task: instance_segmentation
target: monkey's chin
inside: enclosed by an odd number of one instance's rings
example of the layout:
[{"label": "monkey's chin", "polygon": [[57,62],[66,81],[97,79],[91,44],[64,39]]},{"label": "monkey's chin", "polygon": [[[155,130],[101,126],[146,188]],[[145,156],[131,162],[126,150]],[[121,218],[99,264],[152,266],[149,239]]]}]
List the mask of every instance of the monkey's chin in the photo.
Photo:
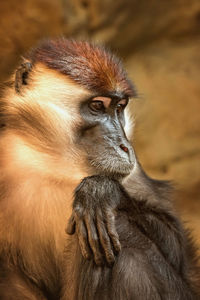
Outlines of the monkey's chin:
[{"label": "monkey's chin", "polygon": [[110,177],[118,180],[122,179],[130,174],[134,167],[134,163],[127,163],[127,161],[119,160],[118,161],[108,160],[109,161],[99,162],[101,161],[95,162],[93,161],[91,165],[92,165],[92,169],[94,170],[96,174],[108,176]]}]

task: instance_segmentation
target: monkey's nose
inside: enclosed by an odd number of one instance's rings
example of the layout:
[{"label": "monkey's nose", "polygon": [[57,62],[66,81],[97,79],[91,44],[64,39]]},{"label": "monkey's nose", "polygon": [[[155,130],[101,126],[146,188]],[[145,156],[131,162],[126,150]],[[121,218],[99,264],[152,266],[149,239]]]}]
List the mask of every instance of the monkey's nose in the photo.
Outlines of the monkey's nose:
[{"label": "monkey's nose", "polygon": [[128,148],[123,144],[121,144],[120,147],[124,152],[129,152]]}]

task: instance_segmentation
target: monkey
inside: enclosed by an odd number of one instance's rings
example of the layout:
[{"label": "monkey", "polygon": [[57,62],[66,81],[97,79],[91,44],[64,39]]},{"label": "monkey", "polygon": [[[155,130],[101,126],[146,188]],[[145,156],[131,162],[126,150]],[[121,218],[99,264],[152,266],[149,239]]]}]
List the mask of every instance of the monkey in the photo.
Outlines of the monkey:
[{"label": "monkey", "polygon": [[92,43],[58,38],[43,41],[26,55],[2,93],[0,104],[0,271],[0,299],[5,300],[19,299],[36,300],[88,300],[109,299],[122,300],[159,299],[170,300],[199,299],[199,269],[194,245],[173,209],[170,198],[170,183],[149,178],[144,171],[127,136],[127,104],[136,97],[136,89],[128,77],[119,59],[103,47]]}]

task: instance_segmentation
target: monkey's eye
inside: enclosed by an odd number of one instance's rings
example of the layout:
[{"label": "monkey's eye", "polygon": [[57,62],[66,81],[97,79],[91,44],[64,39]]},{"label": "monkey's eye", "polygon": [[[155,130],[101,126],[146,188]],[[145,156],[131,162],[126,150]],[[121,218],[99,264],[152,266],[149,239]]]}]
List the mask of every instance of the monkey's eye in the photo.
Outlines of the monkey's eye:
[{"label": "monkey's eye", "polygon": [[104,112],[105,110],[104,104],[103,101],[97,100],[93,100],[95,101],[91,101],[89,105],[90,108],[94,111],[98,112],[100,111]]},{"label": "monkey's eye", "polygon": [[124,110],[128,103],[128,99],[123,99],[119,101],[116,107],[117,114],[119,114]]}]

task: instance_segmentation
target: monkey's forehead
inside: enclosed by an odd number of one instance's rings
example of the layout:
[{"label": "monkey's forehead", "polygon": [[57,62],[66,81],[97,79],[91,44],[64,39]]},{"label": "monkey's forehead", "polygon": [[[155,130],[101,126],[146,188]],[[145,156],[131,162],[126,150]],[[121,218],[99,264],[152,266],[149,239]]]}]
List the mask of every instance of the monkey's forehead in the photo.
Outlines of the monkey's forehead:
[{"label": "monkey's forehead", "polygon": [[63,39],[48,40],[44,41],[37,47],[33,49],[26,57],[27,59],[31,61],[33,65],[40,62],[50,68],[58,71],[66,75],[79,84],[94,92],[103,94],[118,93],[130,97],[135,96],[136,94],[134,87],[123,68],[118,58],[102,47],[83,41],[78,41]]}]

